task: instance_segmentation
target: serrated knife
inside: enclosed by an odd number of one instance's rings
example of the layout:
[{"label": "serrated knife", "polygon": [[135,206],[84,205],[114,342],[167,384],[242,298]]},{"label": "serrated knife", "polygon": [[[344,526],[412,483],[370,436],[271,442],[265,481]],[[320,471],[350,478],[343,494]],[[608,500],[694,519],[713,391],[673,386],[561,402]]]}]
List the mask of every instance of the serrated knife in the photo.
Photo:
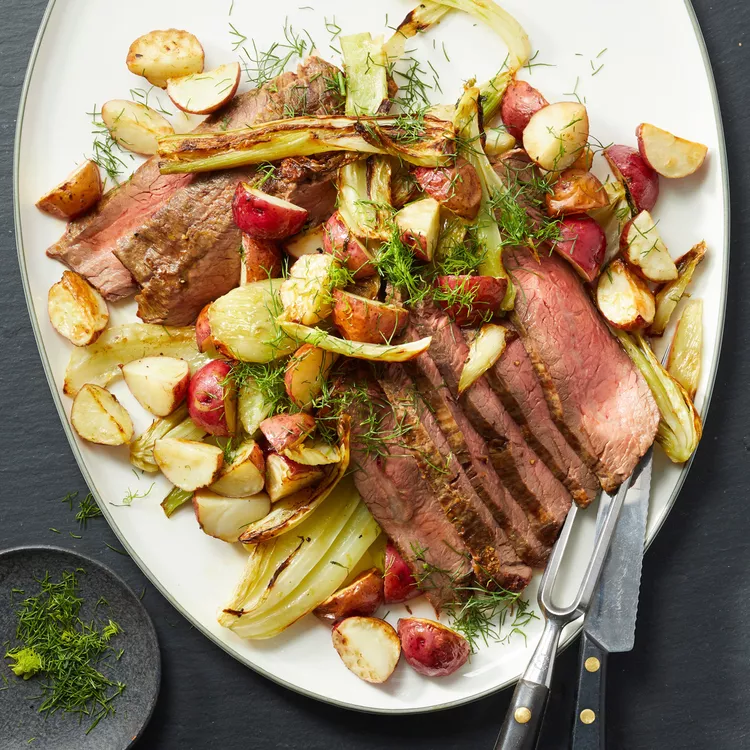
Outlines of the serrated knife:
[{"label": "serrated knife", "polygon": [[[579,680],[574,723],[572,750],[603,750],[606,745],[604,717],[607,657],[609,653],[631,651],[634,645],[636,622],[652,472],[652,450],[642,460],[638,475],[626,496],[597,590],[584,622],[580,654]],[[597,521],[597,533],[610,498],[603,493]]]}]

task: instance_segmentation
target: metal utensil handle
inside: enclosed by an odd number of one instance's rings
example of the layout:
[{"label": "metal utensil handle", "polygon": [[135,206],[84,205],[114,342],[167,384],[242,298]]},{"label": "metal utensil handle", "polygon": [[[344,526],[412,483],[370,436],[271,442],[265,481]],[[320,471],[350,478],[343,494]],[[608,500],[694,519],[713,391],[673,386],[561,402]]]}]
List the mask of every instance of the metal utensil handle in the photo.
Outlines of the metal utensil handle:
[{"label": "metal utensil handle", "polygon": [[584,631],[581,641],[578,689],[573,729],[572,750],[604,750],[606,745],[605,727],[604,722],[605,712],[606,668],[608,652],[603,649]]},{"label": "metal utensil handle", "polygon": [[537,745],[549,695],[552,672],[562,627],[560,621],[548,619],[541,637],[524,674],[516,687],[502,727],[495,744],[495,750],[534,750]]}]

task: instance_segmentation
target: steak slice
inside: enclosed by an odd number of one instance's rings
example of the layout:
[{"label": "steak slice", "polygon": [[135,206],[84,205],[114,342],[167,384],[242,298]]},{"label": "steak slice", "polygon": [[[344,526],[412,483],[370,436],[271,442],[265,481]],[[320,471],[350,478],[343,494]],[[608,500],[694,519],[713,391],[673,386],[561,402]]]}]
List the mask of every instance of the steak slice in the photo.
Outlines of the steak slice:
[{"label": "steak slice", "polygon": [[544,392],[538,379],[532,363],[520,339],[516,337],[507,344],[505,352],[487,374],[488,381],[522,431],[528,443],[556,476],[567,488],[578,505],[584,508],[594,499],[599,489],[598,481],[592,472],[571,447],[551,417]]},{"label": "steak slice", "polygon": [[[503,484],[490,460],[489,448],[480,434],[476,431],[445,383],[428,351],[405,366],[425,403],[432,413],[446,439],[452,453],[464,471],[478,497],[490,511],[498,525],[503,529],[517,554],[524,562],[533,567],[543,567],[552,548],[538,539],[526,514]],[[406,339],[413,340],[419,337],[413,329],[407,328]]]},{"label": "steak slice", "polygon": [[507,254],[508,267],[518,287],[513,319],[541,382],[552,416],[567,439],[596,475],[605,491],[612,492],[630,474],[654,440],[659,421],[659,412],[649,388],[641,374],[610,333],[573,270],[563,261],[554,256],[543,255],[537,259],[526,251],[515,249]]},{"label": "steak slice", "polygon": [[[367,400],[354,400],[349,410],[352,417],[352,465],[356,467],[353,477],[358,490],[373,516],[404,558],[428,599],[439,613],[442,606],[456,602],[456,589],[471,582],[472,573],[468,552],[457,531],[444,513],[430,485],[422,475],[414,457],[391,441],[399,433],[392,409],[376,383],[365,385]],[[375,416],[383,442],[379,441],[377,451],[369,450],[364,434],[370,415]],[[432,572],[425,581],[425,563]]]},{"label": "steak slice", "polygon": [[[527,443],[522,433],[486,380],[482,376],[457,399],[477,431],[487,442],[492,463],[505,486],[528,514],[537,537],[547,544],[554,543],[571,503],[571,497],[565,488]],[[468,354],[468,347],[461,331],[444,313],[431,303],[421,303],[412,310],[410,318],[420,336],[432,335],[432,340],[429,352],[451,393],[456,397],[459,378]]]},{"label": "steak slice", "polygon": [[499,586],[510,591],[520,591],[529,583],[532,571],[516,554],[505,533],[497,524],[488,509],[478,497],[432,414],[423,403],[414,384],[399,364],[386,366],[378,380],[393,410],[396,422],[402,425],[401,444],[414,457],[421,472],[430,485],[445,514],[455,527],[469,552],[475,574],[480,581],[489,586]]},{"label": "steak slice", "polygon": [[[130,235],[165,205],[173,195],[193,181],[194,175],[160,175],[156,156],[142,164],[127,181],[111,190],[92,212],[69,223],[63,237],[46,251],[49,256],[58,259],[86,278],[109,300],[125,299],[138,289],[130,272],[113,253],[119,241]],[[341,107],[341,98],[335,91],[326,89],[326,76],[336,75],[337,69],[314,56],[302,63],[297,73],[287,72],[257,89],[237,96],[219,111],[209,116],[195,131],[202,132],[235,128],[288,116],[290,110],[305,105],[310,113],[333,114]]]}]

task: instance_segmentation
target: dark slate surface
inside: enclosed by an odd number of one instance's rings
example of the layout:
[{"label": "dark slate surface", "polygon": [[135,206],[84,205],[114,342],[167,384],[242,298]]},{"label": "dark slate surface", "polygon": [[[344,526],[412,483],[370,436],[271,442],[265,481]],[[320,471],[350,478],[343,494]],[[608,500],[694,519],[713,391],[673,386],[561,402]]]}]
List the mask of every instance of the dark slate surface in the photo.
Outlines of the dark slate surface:
[{"label": "dark slate surface", "polygon": [[[745,0],[695,0],[715,71],[728,143],[732,193],[732,254],[729,304],[723,354],[706,434],[679,502],[645,559],[636,650],[610,658],[608,726],[609,747],[619,750],[750,748],[750,532],[748,455],[750,451],[750,368],[747,239],[750,234],[750,89],[750,4]],[[145,604],[155,622],[163,655],[163,688],[153,719],[138,747],[163,750],[220,747],[355,749],[396,748],[490,748],[510,697],[507,692],[455,711],[424,717],[375,717],[350,713],[301,698],[265,680],[238,664],[190,627],[145,579],[133,562],[104,546],[118,543],[103,519],[92,523],[79,541],[67,536],[77,525],[59,498],[71,489],[86,491],[55,412],[32,337],[15,258],[12,212],[12,147],[18,99],[28,56],[45,5],[44,0],[0,0],[0,48],[5,94],[0,100],[0,234],[4,264],[0,279],[3,407],[0,453],[0,547],[47,542],[75,548],[108,564],[138,592],[146,585]],[[577,655],[574,647],[560,657],[542,749],[559,750],[567,747],[573,707],[572,694]]]}]

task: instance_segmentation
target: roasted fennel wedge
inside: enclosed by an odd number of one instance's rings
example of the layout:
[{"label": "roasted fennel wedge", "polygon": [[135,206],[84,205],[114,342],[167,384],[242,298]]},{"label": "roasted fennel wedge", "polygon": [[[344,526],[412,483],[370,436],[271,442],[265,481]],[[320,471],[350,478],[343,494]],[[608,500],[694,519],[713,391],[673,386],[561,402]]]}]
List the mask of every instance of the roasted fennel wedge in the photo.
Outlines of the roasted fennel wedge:
[{"label": "roasted fennel wedge", "polygon": [[310,612],[339,588],[380,533],[380,529],[359,497],[350,477],[340,482],[322,505],[293,532],[256,546],[252,549],[242,578],[232,597],[217,618],[220,624],[231,629],[243,638],[262,639],[273,637]]},{"label": "roasted fennel wedge", "polygon": [[132,323],[106,329],[95,342],[85,347],[75,348],[71,355],[66,371],[64,385],[64,394],[74,397],[85,383],[104,387],[120,372],[119,365],[149,356],[167,356],[185,359],[193,371],[208,361],[210,357],[197,351],[194,327],[171,327],[139,323]]},{"label": "roasted fennel wedge", "polygon": [[697,447],[702,435],[702,421],[688,393],[663,367],[642,334],[638,333],[631,334],[611,327],[612,331],[648,383],[661,414],[656,439],[670,459],[676,463],[683,463],[689,460]]}]

